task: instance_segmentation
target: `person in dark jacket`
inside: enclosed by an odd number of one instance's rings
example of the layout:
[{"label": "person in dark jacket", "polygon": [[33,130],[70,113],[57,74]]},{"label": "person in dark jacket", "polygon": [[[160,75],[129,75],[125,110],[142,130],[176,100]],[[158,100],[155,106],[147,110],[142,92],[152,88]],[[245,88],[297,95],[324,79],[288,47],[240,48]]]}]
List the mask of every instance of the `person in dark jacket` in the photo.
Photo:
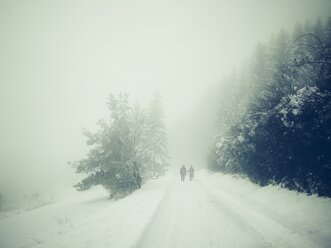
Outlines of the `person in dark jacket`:
[{"label": "person in dark jacket", "polygon": [[180,169],[181,181],[185,181],[186,171],[186,169],[184,165],[182,165],[182,167]]}]

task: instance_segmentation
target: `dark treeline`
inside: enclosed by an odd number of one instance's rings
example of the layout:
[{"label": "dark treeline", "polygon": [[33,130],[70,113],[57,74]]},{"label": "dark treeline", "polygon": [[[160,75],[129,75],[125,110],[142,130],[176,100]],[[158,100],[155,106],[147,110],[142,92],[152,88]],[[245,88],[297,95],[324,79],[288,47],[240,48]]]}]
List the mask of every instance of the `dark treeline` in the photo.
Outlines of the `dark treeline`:
[{"label": "dark treeline", "polygon": [[101,185],[109,191],[112,197],[122,197],[140,187],[144,180],[164,174],[168,162],[167,147],[167,139],[161,102],[159,97],[155,97],[148,108],[142,108],[139,104],[134,105],[130,104],[128,94],[118,94],[118,96],[110,95],[108,103],[109,117],[98,122],[100,128],[95,134],[84,130],[84,134],[88,139],[87,143],[91,148],[87,156],[87,158],[71,163],[78,173],[85,173],[87,177],[74,186],[80,191],[89,189],[92,185]]},{"label": "dark treeline", "polygon": [[283,30],[270,40],[269,44],[258,44],[254,55],[245,71],[224,79],[225,91],[228,96],[221,103],[217,124],[218,129],[209,162],[210,168],[219,171],[247,176],[252,181],[263,186],[272,183],[310,194],[314,194],[331,197],[331,84],[330,80],[331,64],[331,17],[324,23],[319,19],[314,23],[298,24],[291,34]]}]

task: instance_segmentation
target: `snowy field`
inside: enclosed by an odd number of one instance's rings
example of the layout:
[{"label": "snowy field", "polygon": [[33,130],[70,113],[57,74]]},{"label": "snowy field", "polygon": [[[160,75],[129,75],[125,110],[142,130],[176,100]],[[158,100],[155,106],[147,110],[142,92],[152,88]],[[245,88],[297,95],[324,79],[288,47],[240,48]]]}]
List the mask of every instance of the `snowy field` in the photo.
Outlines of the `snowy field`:
[{"label": "snowy field", "polygon": [[298,247],[302,248],[323,247],[331,247],[331,200],[296,193],[275,186],[261,187],[252,184],[246,180],[220,174],[211,174],[205,171],[198,171],[194,181],[180,182],[178,173],[174,173],[162,178],[148,182],[142,188],[131,195],[121,200],[108,200],[106,192],[100,188],[95,188],[90,191],[81,193],[74,191],[62,196],[56,203],[8,217],[0,220],[0,248],[32,247],[45,248],[55,247],[80,248],[96,247],[119,248],[125,247],[140,248],[181,248],[185,247],[196,248],[203,248],[220,247],[224,248],[249,247],[255,248],[264,247]]}]

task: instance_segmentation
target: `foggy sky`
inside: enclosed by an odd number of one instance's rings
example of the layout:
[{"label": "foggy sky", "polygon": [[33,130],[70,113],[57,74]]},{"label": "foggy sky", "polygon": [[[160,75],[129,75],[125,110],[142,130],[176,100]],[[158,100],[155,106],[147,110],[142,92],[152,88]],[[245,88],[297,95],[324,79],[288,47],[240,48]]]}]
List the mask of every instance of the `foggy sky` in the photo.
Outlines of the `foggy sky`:
[{"label": "foggy sky", "polygon": [[[69,185],[73,184],[73,171],[65,162],[83,158],[87,150],[84,137],[81,133],[82,127],[95,131],[97,120],[107,115],[106,103],[108,94],[129,91],[132,99],[146,104],[157,93],[162,94],[168,129],[180,140],[181,136],[173,128],[189,114],[207,91],[209,86],[219,82],[222,77],[240,65],[250,55],[258,41],[268,41],[271,35],[283,28],[289,30],[298,22],[327,17],[331,9],[331,1],[304,0],[288,1],[255,0],[251,1],[184,0],[150,1],[146,0],[136,1],[131,0],[111,1],[50,1],[38,0],[6,1],[0,0],[0,118],[0,190],[32,191],[47,190],[60,184]],[[184,137],[183,146],[190,143],[189,137]],[[171,136],[170,144],[176,143]]]}]

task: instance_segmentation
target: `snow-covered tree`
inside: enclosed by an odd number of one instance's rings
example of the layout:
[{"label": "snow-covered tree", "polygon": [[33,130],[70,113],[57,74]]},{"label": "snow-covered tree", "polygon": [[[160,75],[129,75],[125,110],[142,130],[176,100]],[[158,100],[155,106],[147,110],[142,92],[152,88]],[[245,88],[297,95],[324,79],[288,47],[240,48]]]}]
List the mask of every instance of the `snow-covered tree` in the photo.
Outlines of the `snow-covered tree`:
[{"label": "snow-covered tree", "polygon": [[[150,120],[150,116],[142,107],[137,104],[132,107],[129,102],[128,94],[118,94],[118,96],[110,95],[108,103],[108,107],[110,114],[109,119],[98,121],[99,129],[96,133],[92,133],[85,130],[84,134],[88,139],[87,143],[91,148],[86,158],[72,163],[77,173],[86,173],[87,177],[74,186],[79,190],[86,190],[95,185],[103,185],[111,194],[111,196],[121,196],[127,194],[140,187],[142,178],[147,179],[153,170],[153,166],[161,167],[166,165],[166,157],[161,157],[165,160],[161,164],[153,158],[160,156],[158,149],[151,149],[151,140],[159,140],[160,134],[156,129],[155,133],[151,131],[157,121],[160,125],[164,125],[160,116],[156,116],[154,121]],[[162,145],[166,150],[166,142],[161,139]]]},{"label": "snow-covered tree", "polygon": [[[252,62],[247,79],[238,79],[252,87],[245,87],[245,92],[235,88],[235,93],[226,92],[235,96],[239,96],[236,102],[232,101],[228,112],[222,109],[222,120],[219,124],[219,130],[216,135],[211,164],[211,168],[228,173],[237,173],[247,176],[253,181],[262,185],[277,183],[289,188],[309,193],[315,193],[326,196],[331,196],[331,115],[331,72],[329,59],[331,50],[330,41],[331,19],[324,26],[319,19],[313,25],[307,22],[304,26],[297,24],[292,35],[282,30],[268,45],[259,44]],[[226,109],[226,105],[222,103],[221,107]],[[246,109],[242,107],[243,103],[247,105]],[[228,118],[236,116],[241,118]]]},{"label": "snow-covered tree", "polygon": [[161,99],[159,95],[156,95],[150,104],[147,113],[148,126],[147,133],[148,140],[147,143],[147,149],[150,155],[150,166],[149,171],[151,171],[153,177],[162,174],[164,174],[165,170],[168,165],[168,161],[169,157],[168,158],[167,143],[167,135],[166,128],[164,122],[164,115],[161,102]]}]

